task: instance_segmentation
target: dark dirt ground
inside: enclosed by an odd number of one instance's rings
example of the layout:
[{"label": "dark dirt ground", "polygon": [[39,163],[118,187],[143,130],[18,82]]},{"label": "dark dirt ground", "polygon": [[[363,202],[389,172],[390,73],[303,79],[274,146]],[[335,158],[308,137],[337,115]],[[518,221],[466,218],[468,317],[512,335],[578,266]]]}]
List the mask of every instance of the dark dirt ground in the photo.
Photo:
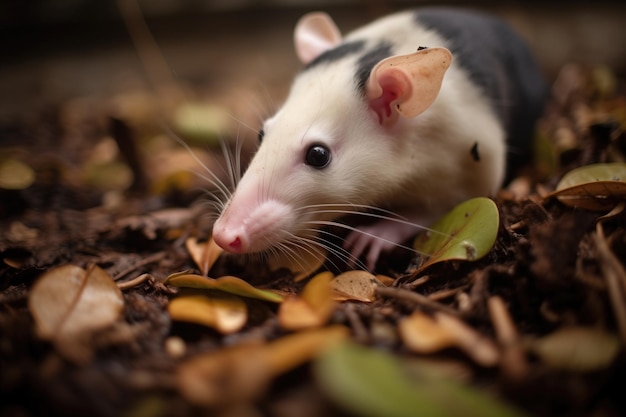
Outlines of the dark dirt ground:
[{"label": "dark dirt ground", "polygon": [[[274,72],[267,62],[277,62],[278,51],[263,56],[261,44],[247,57],[271,74],[261,80],[243,71],[235,75],[221,67],[166,89],[167,77],[156,95],[146,90],[134,76],[113,71],[127,61],[108,49],[84,54],[119,57],[95,71],[105,79],[107,71],[119,76],[96,95],[69,94],[48,79],[34,84],[35,97],[18,99],[31,110],[19,113],[3,99],[0,139],[1,158],[21,160],[33,170],[34,180],[28,187],[0,190],[0,416],[78,415],[107,416],[271,415],[276,416],[347,415],[321,391],[306,364],[275,377],[263,395],[222,408],[195,406],[181,394],[176,372],[184,361],[201,352],[217,351],[250,340],[271,341],[283,336],[273,307],[260,302],[250,302],[250,321],[240,332],[225,336],[207,327],[171,321],[166,307],[178,290],[162,284],[167,275],[184,270],[198,271],[184,244],[189,236],[208,237],[211,221],[194,203],[203,196],[197,178],[180,173],[182,164],[192,164],[174,140],[163,140],[163,110],[176,110],[194,90],[196,103],[210,97],[217,107],[239,114],[239,120],[254,126],[258,104],[268,92],[257,93],[258,83],[278,98],[285,87],[284,78],[297,66],[290,60]],[[626,255],[625,214],[618,214],[601,222],[606,240],[599,241],[596,222],[602,213],[567,207],[554,198],[544,198],[567,170],[592,163],[623,160],[626,153],[626,77],[619,67],[565,64],[551,68],[555,95],[537,129],[544,149],[496,199],[502,218],[496,246],[484,259],[471,263],[444,263],[429,268],[417,280],[393,287],[423,294],[457,311],[464,322],[489,339],[499,338],[487,303],[494,295],[502,298],[521,338],[545,336],[572,325],[602,330],[621,340],[619,354],[608,363],[586,370],[557,367],[515,343],[523,351],[519,364],[502,360],[494,367],[483,367],[456,351],[445,351],[425,357],[449,360],[470,371],[469,384],[491,392],[534,416],[626,416],[622,377],[626,377],[625,340],[617,317],[626,307],[626,291],[613,288],[609,281],[611,259],[623,266]],[[44,272],[64,264],[99,266],[120,283],[148,273],[149,280],[124,290],[123,330],[104,330],[90,340],[88,361],[69,358],[36,334],[28,300],[33,285]],[[348,301],[340,304],[331,321],[349,326],[361,342],[405,357],[412,356],[396,337],[375,329],[395,327],[400,319],[416,310],[434,311],[392,294],[369,304]],[[252,281],[259,286],[295,293],[303,287],[282,274]],[[380,272],[395,277],[405,273],[409,260],[405,254],[395,254],[380,262]],[[68,54],[55,61],[52,53],[35,72],[56,73],[50,63],[73,63]],[[234,84],[216,82],[224,74],[240,76],[234,99],[225,92]],[[185,354],[174,354],[168,343],[182,338]],[[231,126],[218,121],[210,127],[223,137]],[[193,143],[197,152],[220,153],[205,143]],[[16,85],[26,77],[14,63],[12,75]],[[227,45],[213,54],[237,54]],[[169,57],[184,74],[184,60]],[[268,39],[279,38],[284,33],[277,28]],[[512,347],[499,342],[501,352],[510,352]],[[243,141],[255,134],[240,130]],[[108,159],[97,159],[115,149]],[[97,171],[107,164],[112,170]],[[605,241],[609,252],[599,247]],[[84,73],[75,83],[88,78]]]}]

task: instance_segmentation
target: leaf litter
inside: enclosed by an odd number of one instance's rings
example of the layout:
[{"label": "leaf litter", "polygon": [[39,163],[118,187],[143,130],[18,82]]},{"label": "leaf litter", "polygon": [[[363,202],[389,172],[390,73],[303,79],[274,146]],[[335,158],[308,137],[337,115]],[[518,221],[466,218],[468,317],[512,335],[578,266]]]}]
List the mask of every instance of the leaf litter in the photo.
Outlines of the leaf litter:
[{"label": "leaf litter", "polygon": [[[598,222],[599,213],[568,207],[553,192],[559,179],[580,166],[624,160],[624,101],[620,83],[611,83],[581,67],[567,67],[555,86],[555,97],[538,133],[549,151],[537,159],[547,163],[517,178],[490,203],[491,223],[459,238],[458,231],[469,227],[443,219],[444,228],[461,242],[459,255],[448,255],[453,238],[425,249],[432,257],[417,267],[391,255],[381,266],[382,277],[356,271],[314,275],[325,258],[316,254],[296,268],[287,261],[265,270],[253,259],[234,265],[209,252],[210,223],[201,215],[203,208],[190,204],[199,197],[185,181],[143,190],[157,194],[132,196],[122,204],[119,190],[90,191],[87,175],[48,177],[58,192],[46,195],[39,175],[30,187],[0,191],[14,202],[10,217],[1,220],[0,253],[2,257],[0,308],[2,395],[11,397],[8,407],[36,415],[36,405],[21,402],[14,393],[29,392],[44,399],[48,411],[84,410],[83,414],[119,415],[138,409],[158,392],[164,415],[196,415],[200,407],[223,412],[267,410],[299,390],[314,393],[300,406],[326,404],[324,415],[413,413],[424,406],[433,415],[457,415],[470,409],[482,415],[618,415],[625,412],[619,389],[623,372],[626,237],[621,210]],[[59,282],[53,287],[62,294],[53,308],[57,315],[41,313],[55,292],[37,289],[61,264],[70,260],[76,283],[93,273],[108,280],[107,288],[118,296],[102,295],[102,303],[73,319],[82,298]],[[64,122],[87,140],[97,135],[84,127],[92,116],[76,103],[68,103],[60,114],[75,114]],[[580,180],[591,200],[621,199],[621,190],[610,183],[605,195]],[[436,369],[441,361],[455,362],[468,371],[461,380]],[[121,296],[107,321],[100,321],[95,311]],[[132,105],[118,107],[117,118],[134,127]],[[187,323],[175,310],[199,319],[224,314],[229,320],[209,318],[201,326]],[[134,284],[120,293],[112,277],[122,271]],[[150,140],[150,129],[133,130],[153,146],[164,144],[161,139]],[[64,162],[59,159],[46,161],[51,172],[64,172]],[[483,234],[497,237],[495,244],[467,243]],[[294,299],[307,313],[280,312]],[[42,161],[26,158],[23,162],[35,172],[42,172]],[[79,148],[67,152],[80,165]],[[226,308],[215,307],[218,298],[229,300]],[[285,326],[280,314],[299,324]],[[56,318],[44,331],[39,322]],[[304,325],[306,314],[317,318]],[[340,344],[353,339],[363,345]],[[71,391],[76,386],[84,387],[81,394]],[[49,207],[67,207],[51,213]]]}]

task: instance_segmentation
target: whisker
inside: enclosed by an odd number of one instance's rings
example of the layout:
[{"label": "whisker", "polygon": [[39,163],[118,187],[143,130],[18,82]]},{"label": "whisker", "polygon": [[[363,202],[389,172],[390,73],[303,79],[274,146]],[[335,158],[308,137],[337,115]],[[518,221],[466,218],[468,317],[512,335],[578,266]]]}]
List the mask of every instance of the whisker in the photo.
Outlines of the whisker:
[{"label": "whisker", "polygon": [[308,224],[313,224],[327,226],[333,226],[342,228],[368,236],[382,241],[393,245],[394,246],[398,247],[423,256],[428,256],[431,254],[424,253],[413,248],[372,234],[359,229],[355,227],[340,223],[332,221],[315,221],[307,221]]},{"label": "whisker", "polygon": [[[293,235],[294,240],[291,240],[290,243],[295,245],[297,241],[300,245],[296,245],[314,256],[313,249],[314,247],[318,247],[326,250],[331,253],[336,253],[329,245],[325,244],[326,242],[322,240],[318,241],[311,238],[299,237]],[[330,262],[335,269],[340,270],[333,260],[326,257],[326,261]],[[307,245],[310,249],[307,249]]]},{"label": "whisker", "polygon": [[[349,203],[327,203],[325,204],[317,204],[304,206],[297,209],[298,210],[312,210],[310,209],[329,207],[333,208],[346,207],[350,207],[362,210],[367,210],[386,214],[393,218],[408,220],[407,218],[396,213],[390,210],[370,205]],[[359,211],[356,210],[345,213],[346,214],[363,214]],[[318,213],[322,213],[325,211],[321,211]]]},{"label": "whisker", "polygon": [[181,138],[164,122],[162,122],[161,126],[166,133],[180,145],[188,151],[194,160],[204,171],[208,173],[209,177],[202,177],[210,183],[216,187],[225,196],[230,196],[230,191],[220,178],[204,163],[200,159],[189,145]]},{"label": "whisker", "polygon": [[[321,236],[316,236],[317,240],[313,243],[325,249],[332,254],[343,260],[347,264],[353,264],[362,269],[368,269],[363,262],[362,262],[348,251],[341,246],[335,243],[324,240]],[[327,230],[319,229],[305,229],[308,231],[314,231],[320,234],[327,235],[331,237],[338,237],[331,232]],[[338,269],[339,269],[331,260],[330,262]]]},{"label": "whisker", "polygon": [[[438,230],[409,221],[406,217],[401,216],[391,211],[375,207],[364,205],[358,205],[346,204],[344,206],[368,209],[368,210],[372,209],[379,212],[389,214],[391,215],[378,214],[366,211],[334,209],[314,210],[309,210],[308,214],[321,214],[332,213],[342,215],[354,215],[378,219],[385,220],[411,227],[431,233],[454,239],[455,237],[447,233],[442,232]],[[342,205],[336,204],[322,204],[320,205],[310,205],[309,208],[322,207],[337,207]]]},{"label": "whisker", "polygon": [[220,140],[220,147],[224,156],[226,164],[226,171],[229,178],[231,182],[232,189],[235,189],[236,185],[236,168],[234,165],[232,152],[230,148],[225,140]]}]

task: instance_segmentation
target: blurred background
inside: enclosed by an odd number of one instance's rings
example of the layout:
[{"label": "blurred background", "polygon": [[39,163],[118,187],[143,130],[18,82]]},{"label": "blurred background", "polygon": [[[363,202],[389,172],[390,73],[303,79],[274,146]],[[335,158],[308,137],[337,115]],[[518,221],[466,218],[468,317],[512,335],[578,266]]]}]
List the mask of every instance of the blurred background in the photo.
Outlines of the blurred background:
[{"label": "blurred background", "polygon": [[[606,92],[623,85],[626,70],[626,2],[594,1],[457,1],[445,2],[358,0],[32,0],[0,1],[0,190],[27,190],[34,183],[51,190],[51,184],[76,191],[81,199],[80,207],[102,205],[120,208],[128,193],[153,196],[176,195],[212,185],[189,170],[204,171],[198,160],[224,181],[228,181],[219,141],[243,143],[242,164],[253,154],[262,120],[273,114],[285,96],[294,74],[300,67],[292,47],[292,30],[298,18],[306,12],[322,9],[330,13],[344,33],[375,18],[395,11],[424,5],[453,5],[488,11],[503,16],[528,40],[550,83],[568,64],[575,63],[594,68],[591,73]],[[186,205],[195,199],[195,194],[169,204]],[[0,213],[18,213],[26,204],[9,210],[0,206]],[[28,204],[48,208],[48,201]],[[570,71],[569,83],[579,83]],[[55,191],[50,198],[63,198]],[[34,190],[35,201],[41,196]]]},{"label": "blurred background", "polygon": [[[228,95],[250,89],[263,91],[262,111],[268,112],[280,102],[291,77],[298,67],[292,48],[291,33],[297,18],[307,11],[321,9],[330,12],[344,32],[388,12],[423,5],[437,4],[458,5],[491,11],[503,16],[515,26],[531,44],[548,77],[552,78],[566,62],[580,62],[607,66],[620,75],[626,71],[626,2],[598,1],[469,1],[443,2],[361,0],[138,0],[139,7],[175,79],[200,90],[211,89],[216,101],[228,100]],[[12,118],[33,110],[35,106],[79,96],[107,96],[131,89],[146,87],[149,77],[120,17],[119,0],[30,0],[0,2],[0,119]]]}]

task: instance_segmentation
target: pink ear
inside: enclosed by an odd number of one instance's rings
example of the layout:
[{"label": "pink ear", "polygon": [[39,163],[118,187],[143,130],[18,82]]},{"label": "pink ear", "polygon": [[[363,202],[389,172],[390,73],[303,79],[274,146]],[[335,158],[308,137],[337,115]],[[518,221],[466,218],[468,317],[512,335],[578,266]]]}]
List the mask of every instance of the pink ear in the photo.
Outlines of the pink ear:
[{"label": "pink ear", "polygon": [[373,68],[366,84],[366,95],[370,108],[378,115],[379,121],[385,127],[391,126],[398,120],[398,116],[409,118],[415,117],[427,109],[435,100],[440,90],[444,75],[451,63],[452,57],[450,51],[444,48],[426,48],[410,54],[394,56],[384,59]]},{"label": "pink ear", "polygon": [[312,61],[318,56],[324,52],[337,46],[341,41],[341,33],[330,16],[322,12],[313,12],[305,15],[298,21],[294,33],[294,41],[296,53],[302,63],[306,65]]}]

